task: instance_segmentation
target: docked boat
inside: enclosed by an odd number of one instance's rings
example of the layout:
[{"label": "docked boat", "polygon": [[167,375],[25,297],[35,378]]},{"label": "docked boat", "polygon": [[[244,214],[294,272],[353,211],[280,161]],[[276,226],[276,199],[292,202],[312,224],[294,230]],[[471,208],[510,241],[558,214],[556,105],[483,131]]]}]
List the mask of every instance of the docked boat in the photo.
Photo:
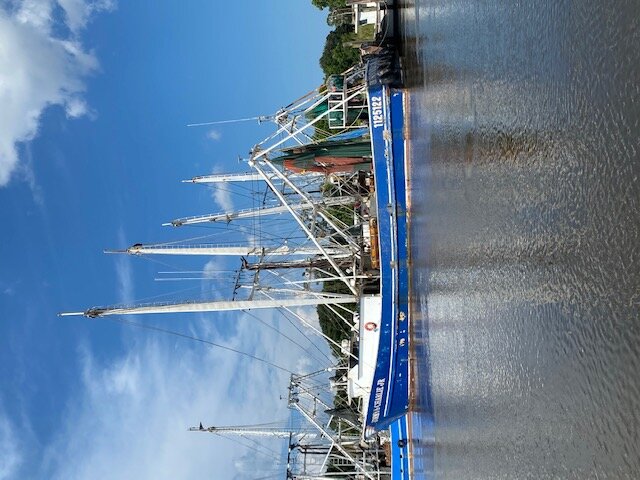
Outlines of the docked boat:
[{"label": "docked boat", "polygon": [[[216,223],[227,224],[287,214],[302,236],[297,243],[265,237],[258,243],[253,239],[244,244],[136,244],[120,253],[135,255],[215,255],[236,256],[242,258],[242,274],[235,279],[234,298],[227,300],[204,299],[148,305],[97,307],[61,315],[83,315],[94,318],[111,315],[245,310],[267,308],[284,309],[314,329],[294,308],[307,306],[329,309],[347,324],[352,337],[341,341],[318,331],[343,358],[334,380],[334,387],[342,384],[350,405],[358,406],[353,416],[339,415],[357,432],[358,442],[350,431],[348,445],[331,427],[333,419],[323,423],[309,416],[309,420],[353,466],[355,473],[372,479],[391,475],[392,470],[378,453],[358,461],[350,445],[378,447],[390,444],[391,465],[406,464],[407,413],[409,406],[410,366],[410,315],[408,299],[408,255],[404,123],[404,96],[388,48],[366,54],[366,62],[338,76],[267,118],[276,125],[276,132],[255,146],[246,162],[253,172],[197,176],[189,182],[211,184],[259,181],[265,188],[265,201],[257,208],[185,217],[167,222],[171,227]],[[321,123],[339,133],[320,140],[316,134]],[[300,401],[290,396],[291,408],[300,408]],[[265,275],[264,271],[278,271],[277,275]],[[340,414],[328,408],[331,417]],[[297,386],[302,377],[291,380]]]}]

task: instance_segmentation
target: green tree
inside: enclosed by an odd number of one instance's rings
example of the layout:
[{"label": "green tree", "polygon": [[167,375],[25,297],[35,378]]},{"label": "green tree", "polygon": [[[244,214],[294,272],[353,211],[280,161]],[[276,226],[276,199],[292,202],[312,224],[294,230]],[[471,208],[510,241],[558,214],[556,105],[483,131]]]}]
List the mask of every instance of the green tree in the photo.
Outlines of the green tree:
[{"label": "green tree", "polygon": [[321,10],[325,8],[342,8],[346,7],[346,0],[312,0],[312,4]]},{"label": "green tree", "polygon": [[338,74],[357,64],[360,60],[360,55],[358,50],[352,47],[344,45],[345,43],[354,39],[353,25],[347,24],[339,25],[339,26],[327,35],[324,49],[320,61],[320,65],[325,75]]},{"label": "green tree", "polygon": [[[339,307],[336,310],[350,323],[348,324],[326,305],[319,305],[317,309],[320,326],[323,333],[339,344],[344,339],[349,339],[351,335],[350,325],[353,320],[353,314],[348,313]],[[349,294],[350,290],[342,281],[336,280],[331,280],[323,283],[322,292]],[[330,344],[331,350],[337,358],[342,356],[339,348],[332,344]],[[352,312],[357,310],[357,304],[345,304],[344,306]]]}]

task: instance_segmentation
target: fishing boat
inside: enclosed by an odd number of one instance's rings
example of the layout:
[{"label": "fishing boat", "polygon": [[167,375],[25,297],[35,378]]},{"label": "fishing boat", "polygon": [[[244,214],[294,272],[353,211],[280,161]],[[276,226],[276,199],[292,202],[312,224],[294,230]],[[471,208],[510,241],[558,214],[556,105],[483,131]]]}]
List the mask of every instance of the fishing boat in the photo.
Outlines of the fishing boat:
[{"label": "fishing boat", "polygon": [[[342,384],[350,403],[358,406],[356,417],[346,420],[357,432],[359,452],[368,444],[372,450],[389,444],[392,468],[381,467],[379,451],[359,461],[343,438],[330,430],[338,413],[327,407],[330,419],[323,423],[309,414],[303,414],[353,466],[355,473],[372,479],[392,475],[404,479],[408,475],[407,452],[410,369],[410,328],[406,182],[404,121],[405,101],[390,48],[368,49],[363,63],[338,76],[331,76],[326,84],[259,121],[269,120],[277,126],[275,132],[253,147],[246,162],[252,172],[196,176],[187,182],[211,185],[257,182],[265,186],[265,199],[259,207],[173,219],[164,225],[175,227],[216,223],[224,225],[286,214],[301,233],[299,241],[277,242],[273,236],[240,244],[139,244],[117,252],[135,255],[167,255],[238,256],[242,262],[242,274],[237,276],[232,300],[200,299],[170,303],[100,307],[60,315],[84,315],[91,318],[116,315],[223,311],[274,308],[287,311],[321,335],[344,357],[333,378],[334,386]],[[338,342],[317,329],[295,309],[308,306],[328,309],[350,327],[351,338]],[[291,379],[290,406],[300,409],[299,390],[303,376]],[[341,132],[320,140],[316,134],[322,121],[329,130]],[[355,442],[351,431],[348,442]]]},{"label": "fishing boat", "polygon": [[[365,415],[363,435],[367,437],[388,427],[390,441],[391,479],[411,479],[411,435],[408,418],[410,391],[410,325],[408,256],[406,151],[405,134],[405,99],[403,89],[398,87],[397,67],[389,66],[389,55],[371,59],[367,64],[367,79],[373,166],[376,188],[377,226],[379,243],[380,278],[382,322],[375,370],[371,384],[371,393]],[[394,73],[389,77],[390,70]]]}]

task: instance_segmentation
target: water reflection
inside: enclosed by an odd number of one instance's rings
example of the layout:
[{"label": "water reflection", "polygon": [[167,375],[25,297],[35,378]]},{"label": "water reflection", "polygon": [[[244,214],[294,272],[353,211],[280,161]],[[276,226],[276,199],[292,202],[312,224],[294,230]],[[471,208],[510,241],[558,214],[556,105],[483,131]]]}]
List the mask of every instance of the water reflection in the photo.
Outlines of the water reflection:
[{"label": "water reflection", "polygon": [[[424,415],[416,423],[427,438],[434,430],[435,474],[443,478],[640,478],[640,160],[640,2],[597,2],[537,1],[530,2],[417,0],[403,4],[404,64],[410,95],[413,289],[416,314],[423,319],[416,334],[431,358],[431,378],[420,378],[416,387],[419,403],[428,401],[426,386],[431,386],[435,426]],[[422,446],[425,459],[433,451]]]}]

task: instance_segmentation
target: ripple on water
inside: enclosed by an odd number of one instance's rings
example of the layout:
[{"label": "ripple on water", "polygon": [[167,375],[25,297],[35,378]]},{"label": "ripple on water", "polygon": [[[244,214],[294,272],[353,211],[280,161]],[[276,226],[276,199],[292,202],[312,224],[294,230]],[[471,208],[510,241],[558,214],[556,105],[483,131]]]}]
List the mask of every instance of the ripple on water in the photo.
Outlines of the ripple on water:
[{"label": "ripple on water", "polygon": [[414,306],[427,337],[432,377],[421,382],[431,386],[435,423],[435,472],[441,478],[640,478],[640,158],[640,3],[631,0],[607,2],[534,1],[530,2],[415,0],[402,8],[405,68],[410,97],[411,219]]}]

